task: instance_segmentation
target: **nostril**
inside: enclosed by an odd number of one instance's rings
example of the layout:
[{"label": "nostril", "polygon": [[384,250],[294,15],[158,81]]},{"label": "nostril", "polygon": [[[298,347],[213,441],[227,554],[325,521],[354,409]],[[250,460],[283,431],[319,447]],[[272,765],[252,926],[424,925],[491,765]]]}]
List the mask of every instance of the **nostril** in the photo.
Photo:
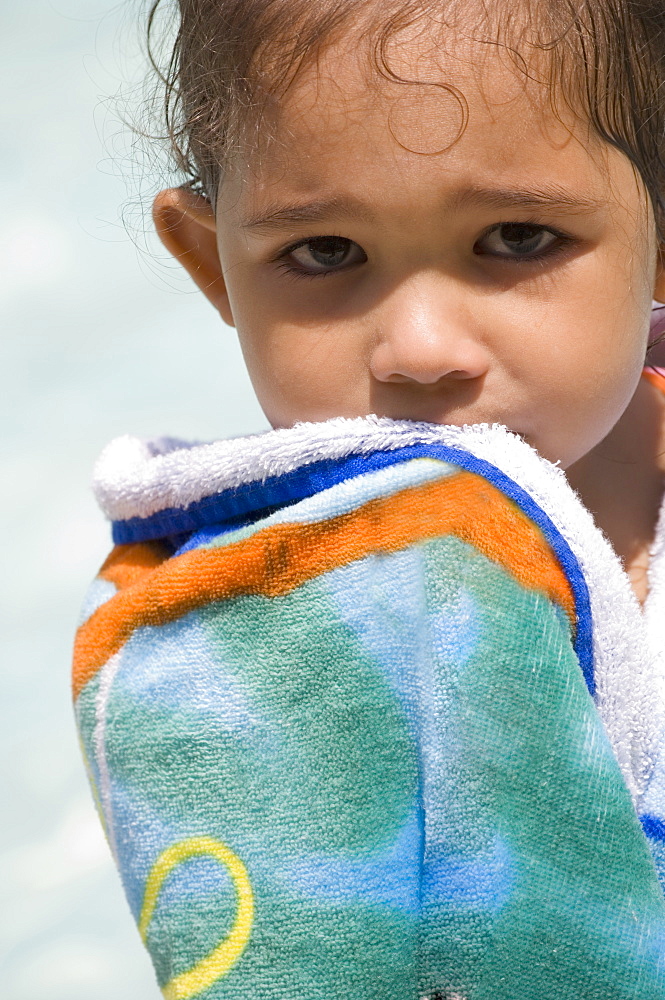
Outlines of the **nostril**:
[{"label": "nostril", "polygon": [[372,375],[380,382],[411,382],[426,385],[452,383],[477,379],[487,373],[490,363],[490,354],[481,342],[473,337],[455,336],[417,336],[418,331],[407,331],[403,330],[384,335],[373,348],[369,364]]}]

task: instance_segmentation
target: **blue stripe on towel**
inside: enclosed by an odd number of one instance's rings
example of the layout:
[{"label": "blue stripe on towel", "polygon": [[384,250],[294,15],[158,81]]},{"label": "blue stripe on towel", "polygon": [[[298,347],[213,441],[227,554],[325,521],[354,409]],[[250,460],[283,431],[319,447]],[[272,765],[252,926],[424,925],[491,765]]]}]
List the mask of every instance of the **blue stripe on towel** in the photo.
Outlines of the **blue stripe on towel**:
[{"label": "blue stripe on towel", "polygon": [[646,835],[653,840],[665,841],[665,821],[659,818],[649,814],[644,814],[640,819],[642,827]]}]

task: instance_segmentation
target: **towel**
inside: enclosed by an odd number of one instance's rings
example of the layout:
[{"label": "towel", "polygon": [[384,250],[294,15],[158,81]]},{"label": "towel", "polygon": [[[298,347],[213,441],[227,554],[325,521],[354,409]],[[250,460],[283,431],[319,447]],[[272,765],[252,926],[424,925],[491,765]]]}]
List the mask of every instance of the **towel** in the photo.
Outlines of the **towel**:
[{"label": "towel", "polygon": [[[75,644],[73,679],[76,717],[91,785],[129,903],[166,1000],[650,1000],[665,997],[665,812],[663,660],[656,608],[642,613],[619,561],[560,471],[502,426],[449,427],[369,417],[326,421],[213,444],[122,438],[108,446],[95,471],[95,494],[113,525],[115,547],[89,592]],[[651,573],[655,596],[663,561],[656,542]]]}]

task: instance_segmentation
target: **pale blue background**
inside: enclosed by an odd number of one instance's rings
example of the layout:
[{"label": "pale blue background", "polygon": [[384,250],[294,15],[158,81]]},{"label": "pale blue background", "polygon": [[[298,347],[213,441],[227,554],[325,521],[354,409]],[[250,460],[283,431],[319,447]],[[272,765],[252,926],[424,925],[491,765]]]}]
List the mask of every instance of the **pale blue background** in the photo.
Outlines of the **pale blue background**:
[{"label": "pale blue background", "polygon": [[[109,439],[125,432],[146,436],[165,433],[209,439],[263,429],[266,425],[252,394],[233,333],[152,246],[142,255],[125,231],[119,213],[128,198],[137,200],[136,184],[128,192],[121,177],[130,140],[122,138],[111,98],[123,81],[140,78],[136,23],[140,0],[113,5],[107,0],[0,0],[0,318],[3,566],[0,581],[2,695],[0,825],[0,994],[4,1000],[157,1000],[160,996],[126,905],[91,803],[78,751],[69,697],[69,658],[82,593],[109,549],[108,529],[89,494],[89,477],[95,457]],[[141,213],[129,212],[135,239],[141,242]],[[153,176],[142,184],[146,199],[156,183]]]}]

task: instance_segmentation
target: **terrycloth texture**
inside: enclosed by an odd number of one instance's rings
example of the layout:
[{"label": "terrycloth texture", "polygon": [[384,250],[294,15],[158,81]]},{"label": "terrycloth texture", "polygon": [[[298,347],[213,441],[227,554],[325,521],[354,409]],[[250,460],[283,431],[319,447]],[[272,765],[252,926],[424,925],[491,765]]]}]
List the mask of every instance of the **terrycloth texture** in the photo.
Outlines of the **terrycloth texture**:
[{"label": "terrycloth texture", "polygon": [[77,715],[90,776],[132,910],[150,950],[166,998],[267,1000],[642,1000],[665,997],[665,903],[637,807],[658,864],[665,835],[665,786],[659,754],[663,743],[662,672],[658,651],[615,556],[559,472],[501,427],[448,428],[369,418],[312,425],[214,445],[117,441],[97,468],[97,490],[119,543],[93,586],[77,640],[74,675]]}]

